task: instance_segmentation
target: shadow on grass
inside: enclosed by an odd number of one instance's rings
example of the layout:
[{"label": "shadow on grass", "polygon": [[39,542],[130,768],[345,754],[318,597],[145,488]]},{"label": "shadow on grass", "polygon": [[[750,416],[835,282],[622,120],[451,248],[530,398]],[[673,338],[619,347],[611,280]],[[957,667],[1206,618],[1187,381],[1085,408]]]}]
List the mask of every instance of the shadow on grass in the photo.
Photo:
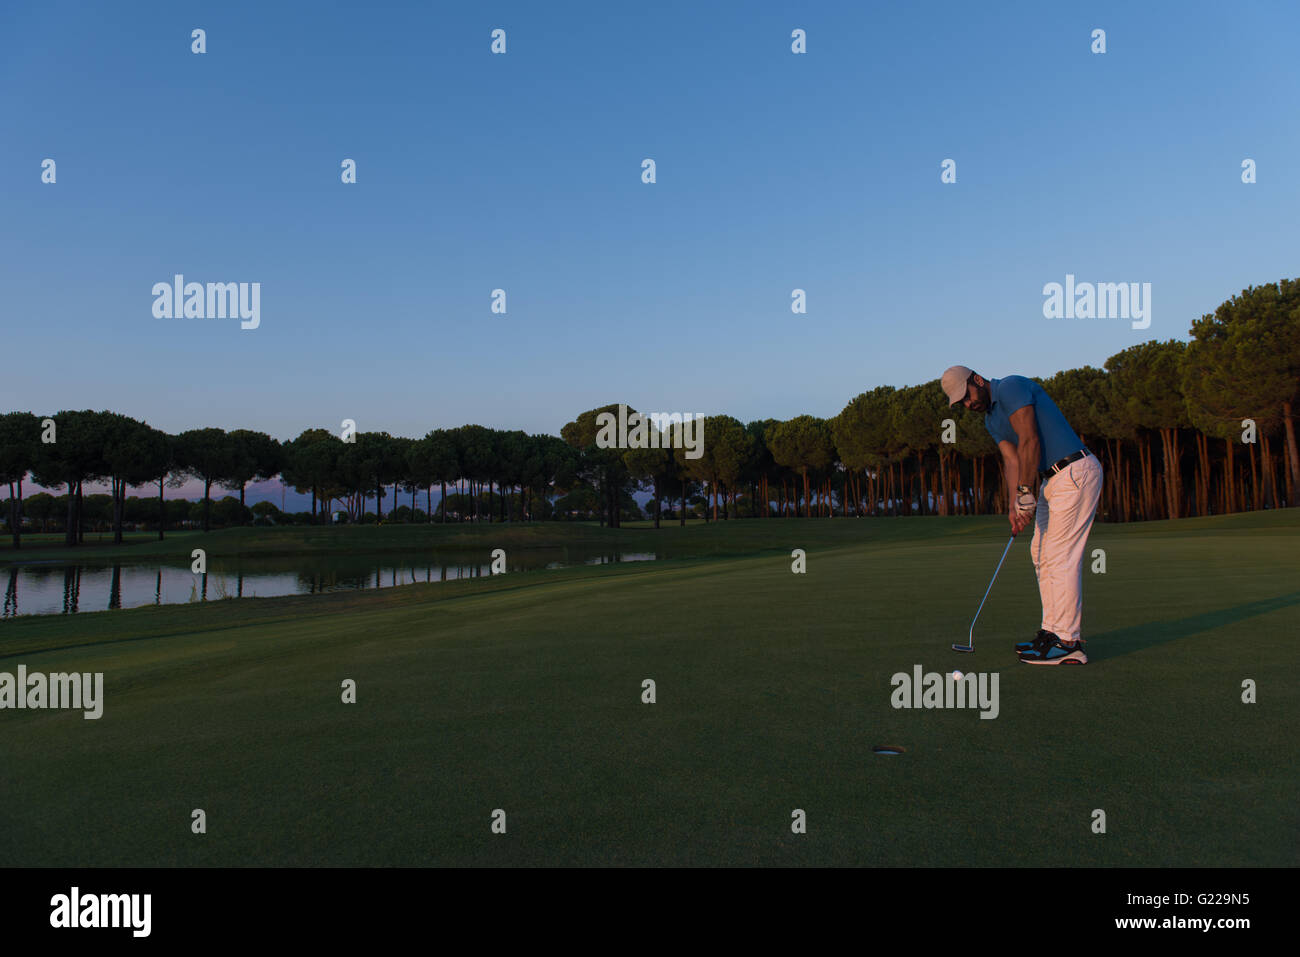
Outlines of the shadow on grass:
[{"label": "shadow on grass", "polygon": [[1154,647],[1197,633],[1232,624],[1254,617],[1300,604],[1300,590],[1282,595],[1169,621],[1155,621],[1100,633],[1089,639],[1090,646],[1093,640],[1122,643],[1122,649],[1098,654],[1089,649],[1089,660],[1113,658]]}]

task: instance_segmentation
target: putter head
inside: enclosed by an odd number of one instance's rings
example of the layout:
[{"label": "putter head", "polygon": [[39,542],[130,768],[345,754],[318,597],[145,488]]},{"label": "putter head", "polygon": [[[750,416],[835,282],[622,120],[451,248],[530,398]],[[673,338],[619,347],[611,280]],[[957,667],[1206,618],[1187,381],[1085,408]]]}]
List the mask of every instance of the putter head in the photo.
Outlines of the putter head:
[{"label": "putter head", "polygon": [[953,643],[951,646],[954,651],[962,653],[973,653],[973,645]]}]

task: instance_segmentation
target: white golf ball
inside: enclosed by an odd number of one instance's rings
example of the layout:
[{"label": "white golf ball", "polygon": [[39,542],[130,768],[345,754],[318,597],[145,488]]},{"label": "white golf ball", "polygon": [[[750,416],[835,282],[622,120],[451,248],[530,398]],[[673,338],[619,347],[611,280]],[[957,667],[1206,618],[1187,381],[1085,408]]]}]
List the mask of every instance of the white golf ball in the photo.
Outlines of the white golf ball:
[{"label": "white golf ball", "polygon": [[963,673],[955,670],[952,674],[954,681],[961,681],[963,678]]}]

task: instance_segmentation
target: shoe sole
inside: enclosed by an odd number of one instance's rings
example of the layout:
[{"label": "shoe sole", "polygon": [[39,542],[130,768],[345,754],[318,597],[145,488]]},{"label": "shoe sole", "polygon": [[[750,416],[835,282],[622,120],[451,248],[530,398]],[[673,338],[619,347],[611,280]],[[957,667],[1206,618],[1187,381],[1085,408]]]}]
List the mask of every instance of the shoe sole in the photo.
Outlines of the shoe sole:
[{"label": "shoe sole", "polygon": [[[1017,655],[1036,654],[1037,652],[1033,642],[1021,642],[1014,645],[1014,650]],[[1079,643],[1086,646],[1086,641],[1081,639]]]},{"label": "shoe sole", "polygon": [[1019,659],[1025,663],[1041,665],[1084,665],[1088,663],[1086,656],[1081,657],[1067,656],[1062,656],[1054,659],[1034,658],[1027,657],[1022,655]]}]

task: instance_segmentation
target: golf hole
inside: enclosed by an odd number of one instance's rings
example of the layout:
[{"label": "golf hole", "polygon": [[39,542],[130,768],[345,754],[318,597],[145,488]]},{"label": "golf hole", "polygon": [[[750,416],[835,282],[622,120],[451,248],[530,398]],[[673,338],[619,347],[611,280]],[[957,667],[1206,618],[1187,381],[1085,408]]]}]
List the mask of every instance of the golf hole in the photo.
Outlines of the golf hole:
[{"label": "golf hole", "polygon": [[887,745],[878,745],[873,747],[873,753],[880,755],[896,755],[904,753],[905,749],[901,746]]}]

